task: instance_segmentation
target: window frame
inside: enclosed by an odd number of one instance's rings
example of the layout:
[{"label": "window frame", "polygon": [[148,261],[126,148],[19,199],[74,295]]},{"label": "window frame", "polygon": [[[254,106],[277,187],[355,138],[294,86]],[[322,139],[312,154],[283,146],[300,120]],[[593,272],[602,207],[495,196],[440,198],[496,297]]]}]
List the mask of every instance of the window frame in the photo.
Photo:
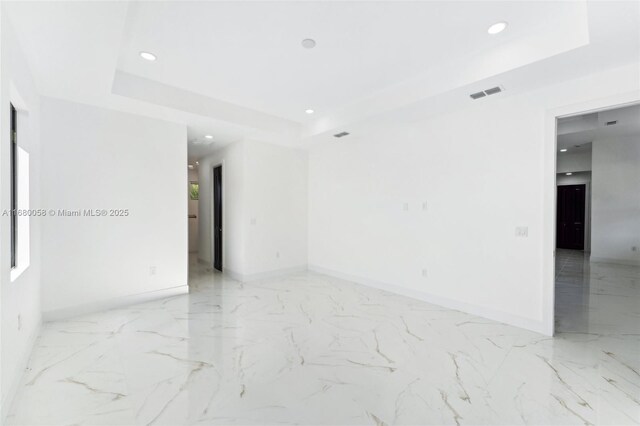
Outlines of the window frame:
[{"label": "window frame", "polygon": [[10,154],[10,166],[11,174],[10,179],[11,191],[11,198],[10,202],[11,206],[11,213],[10,217],[11,223],[10,227],[11,249],[11,269],[15,269],[17,265],[17,209],[18,188],[17,187],[17,142],[18,138],[17,117],[17,110],[11,102],[10,105],[10,141],[11,145]]}]

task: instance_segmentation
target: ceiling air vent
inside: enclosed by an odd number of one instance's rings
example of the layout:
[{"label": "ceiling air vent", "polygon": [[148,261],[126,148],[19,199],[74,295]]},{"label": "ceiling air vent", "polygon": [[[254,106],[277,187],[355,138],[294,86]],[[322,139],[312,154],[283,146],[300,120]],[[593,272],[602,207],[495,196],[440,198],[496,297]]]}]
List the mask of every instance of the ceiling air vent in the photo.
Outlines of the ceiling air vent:
[{"label": "ceiling air vent", "polygon": [[470,96],[473,100],[478,99],[498,93],[502,92],[504,90],[501,86],[497,86],[492,88],[484,90],[476,93],[470,94]]},{"label": "ceiling air vent", "polygon": [[339,138],[349,135],[349,133],[344,131],[339,133],[338,133],[334,135],[334,137]]},{"label": "ceiling air vent", "polygon": [[610,126],[615,125],[617,124],[617,120],[613,120],[615,121],[610,121],[606,122],[606,126]]}]

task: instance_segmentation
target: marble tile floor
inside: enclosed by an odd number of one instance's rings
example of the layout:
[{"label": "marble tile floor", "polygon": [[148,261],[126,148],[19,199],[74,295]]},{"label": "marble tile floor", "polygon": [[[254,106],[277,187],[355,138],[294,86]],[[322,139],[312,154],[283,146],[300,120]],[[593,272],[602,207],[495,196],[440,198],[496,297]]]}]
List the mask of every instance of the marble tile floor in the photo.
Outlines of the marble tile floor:
[{"label": "marble tile floor", "polygon": [[282,278],[242,284],[192,263],[191,294],[46,324],[36,345],[26,376],[7,421],[13,425],[117,425],[304,424],[325,425],[458,424],[556,424],[640,424],[640,272],[637,268],[590,264],[575,253],[558,252],[558,335],[553,338],[315,273],[302,273]]}]

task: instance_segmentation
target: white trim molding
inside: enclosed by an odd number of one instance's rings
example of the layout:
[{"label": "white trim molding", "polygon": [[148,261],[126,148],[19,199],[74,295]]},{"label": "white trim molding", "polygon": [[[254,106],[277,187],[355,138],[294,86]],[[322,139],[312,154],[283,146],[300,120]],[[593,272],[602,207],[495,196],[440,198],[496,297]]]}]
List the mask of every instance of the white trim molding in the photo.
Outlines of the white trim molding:
[{"label": "white trim molding", "polygon": [[78,316],[131,305],[155,300],[170,297],[187,294],[189,293],[189,285],[180,286],[131,295],[77,305],[65,308],[51,310],[43,312],[43,320],[46,322],[60,320]]},{"label": "white trim molding", "polygon": [[537,321],[527,318],[499,311],[446,298],[428,293],[391,284],[377,281],[366,278],[350,275],[315,265],[309,265],[310,271],[322,274],[385,291],[401,295],[436,305],[474,315],[539,333],[546,334],[543,321]]},{"label": "white trim molding", "polygon": [[601,257],[590,257],[590,263],[601,263],[621,265],[630,266],[640,266],[640,260],[626,259],[605,258]]},{"label": "white trim molding", "polygon": [[224,274],[235,280],[242,282],[247,282],[275,278],[298,273],[305,272],[308,270],[307,265],[301,265],[295,267],[272,270],[258,273],[248,274],[242,274],[238,272],[227,269],[223,270]]},{"label": "white trim molding", "polygon": [[28,339],[27,349],[21,357],[16,371],[13,372],[13,378],[5,395],[3,395],[3,399],[0,404],[0,424],[6,424],[7,417],[11,410],[15,398],[18,392],[18,390],[24,382],[26,370],[29,365],[29,361],[37,340],[40,335],[42,322],[40,320],[34,329]]}]

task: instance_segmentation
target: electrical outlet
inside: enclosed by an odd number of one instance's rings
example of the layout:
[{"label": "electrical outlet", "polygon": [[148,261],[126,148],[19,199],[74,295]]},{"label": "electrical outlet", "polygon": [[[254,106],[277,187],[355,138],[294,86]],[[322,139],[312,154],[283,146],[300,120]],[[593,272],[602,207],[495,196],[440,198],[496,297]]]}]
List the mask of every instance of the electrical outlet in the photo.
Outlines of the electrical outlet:
[{"label": "electrical outlet", "polygon": [[524,226],[520,226],[515,228],[515,235],[518,237],[528,237],[528,227]]},{"label": "electrical outlet", "polygon": [[427,278],[428,276],[428,272],[426,268],[424,270],[423,268],[421,272],[422,276],[422,277]]},{"label": "electrical outlet", "polygon": [[422,204],[422,209],[423,211],[427,211],[428,207],[427,201],[424,201]]},{"label": "electrical outlet", "polygon": [[409,209],[409,204],[405,202],[404,204],[403,202],[403,209],[404,211],[408,211]]},{"label": "electrical outlet", "polygon": [[20,313],[17,318],[17,329],[20,330],[21,330],[22,326],[21,317]]},{"label": "electrical outlet", "polygon": [[151,266],[149,269],[149,273],[151,276],[155,276],[157,271],[156,266]]},{"label": "electrical outlet", "polygon": [[278,252],[280,251],[276,252],[276,258],[280,258],[280,252]]}]

